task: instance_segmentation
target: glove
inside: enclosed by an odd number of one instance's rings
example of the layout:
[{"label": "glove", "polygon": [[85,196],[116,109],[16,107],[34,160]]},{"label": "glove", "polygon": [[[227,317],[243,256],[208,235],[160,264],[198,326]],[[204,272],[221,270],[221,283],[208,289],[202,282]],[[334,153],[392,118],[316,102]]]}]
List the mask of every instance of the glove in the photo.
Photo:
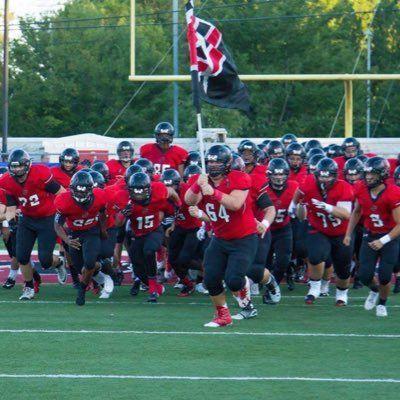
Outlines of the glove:
[{"label": "glove", "polygon": [[196,236],[199,241],[203,241],[205,239],[206,235],[205,225],[203,224],[199,229],[196,234]]},{"label": "glove", "polygon": [[318,200],[313,198],[311,201],[315,207],[321,210],[323,210],[329,213],[332,213],[333,209],[333,206],[327,203]]},{"label": "glove", "polygon": [[125,217],[129,217],[131,215],[132,211],[132,205],[128,203],[126,206],[121,212],[124,216]]}]

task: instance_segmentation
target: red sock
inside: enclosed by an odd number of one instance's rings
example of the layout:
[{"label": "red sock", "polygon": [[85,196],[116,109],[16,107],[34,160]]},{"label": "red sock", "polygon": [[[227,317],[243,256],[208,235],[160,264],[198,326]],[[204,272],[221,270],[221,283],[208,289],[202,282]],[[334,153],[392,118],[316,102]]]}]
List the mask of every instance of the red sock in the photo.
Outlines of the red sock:
[{"label": "red sock", "polygon": [[157,290],[156,288],[158,295],[162,295],[164,291],[164,286],[162,284],[158,284],[157,282]]},{"label": "red sock", "polygon": [[149,293],[152,293],[157,292],[157,284],[156,279],[152,278],[150,280],[150,278],[148,279]]},{"label": "red sock", "polygon": [[183,284],[189,287],[192,287],[193,285],[192,281],[186,276],[182,281]]}]

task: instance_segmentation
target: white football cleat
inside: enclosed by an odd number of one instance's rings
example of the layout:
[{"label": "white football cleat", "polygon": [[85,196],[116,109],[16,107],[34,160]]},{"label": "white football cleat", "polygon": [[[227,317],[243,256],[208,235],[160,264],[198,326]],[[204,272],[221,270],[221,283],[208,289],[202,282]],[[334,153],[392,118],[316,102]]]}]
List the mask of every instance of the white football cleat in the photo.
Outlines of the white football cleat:
[{"label": "white football cleat", "polygon": [[32,300],[34,297],[34,289],[29,287],[24,286],[22,294],[19,298],[19,300]]},{"label": "white football cleat", "polygon": [[348,289],[344,290],[336,289],[336,306],[340,307],[341,306],[346,306],[348,302]]},{"label": "white football cleat", "polygon": [[260,294],[259,285],[256,283],[252,283],[250,286],[250,291],[251,295],[258,295]]},{"label": "white football cleat", "polygon": [[320,293],[320,297],[328,297],[329,295],[330,286],[330,282],[325,280],[321,280],[321,286]]},{"label": "white football cleat", "polygon": [[273,304],[276,304],[280,302],[281,298],[281,291],[279,285],[275,279],[273,275],[271,275],[271,279],[270,283],[266,285],[269,293],[270,299]]},{"label": "white football cleat", "polygon": [[114,288],[114,282],[110,276],[106,274],[104,274],[104,281],[103,288],[106,292],[110,294],[113,292]]},{"label": "white football cleat", "polygon": [[379,297],[379,293],[377,292],[370,291],[369,295],[368,296],[365,301],[364,305],[364,309],[368,311],[372,310],[376,305]]},{"label": "white football cleat", "polygon": [[250,301],[251,301],[250,294],[250,282],[248,278],[246,276],[245,279],[245,286],[239,291],[239,295],[238,296],[234,296],[237,301],[240,308],[245,308]]},{"label": "white football cleat", "polygon": [[387,310],[385,305],[377,305],[376,308],[376,316],[379,317],[387,317],[388,315]]},{"label": "white football cleat", "polygon": [[195,288],[196,292],[200,293],[201,294],[207,295],[209,294],[208,290],[204,287],[203,283],[199,283],[197,284],[196,284]]},{"label": "white football cleat", "polygon": [[100,294],[99,298],[102,299],[106,299],[110,298],[111,293],[109,293],[103,288]]},{"label": "white football cleat", "polygon": [[64,259],[61,258],[61,263],[58,267],[54,268],[57,270],[57,275],[58,281],[61,285],[65,285],[66,284],[68,275],[67,276],[67,271],[66,271]]}]

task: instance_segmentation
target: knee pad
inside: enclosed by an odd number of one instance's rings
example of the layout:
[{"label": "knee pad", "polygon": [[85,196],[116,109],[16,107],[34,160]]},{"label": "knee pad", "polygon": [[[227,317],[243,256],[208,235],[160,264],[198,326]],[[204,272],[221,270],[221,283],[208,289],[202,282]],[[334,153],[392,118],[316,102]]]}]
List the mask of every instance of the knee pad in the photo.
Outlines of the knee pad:
[{"label": "knee pad", "polygon": [[227,286],[231,291],[235,292],[239,291],[244,287],[245,281],[244,277],[238,276],[234,276],[226,279],[225,282]]},{"label": "knee pad", "polygon": [[265,269],[263,265],[255,264],[254,264],[247,270],[246,275],[247,276],[255,283],[260,283],[262,280],[264,276],[264,269]]},{"label": "knee pad", "polygon": [[209,295],[212,296],[216,296],[221,294],[224,290],[222,283],[223,282],[216,282],[212,280],[207,279],[207,278],[205,275],[203,282],[204,285],[209,292]]},{"label": "knee pad", "polygon": [[49,255],[43,256],[39,256],[39,261],[43,269],[48,269],[52,267],[53,261],[53,256],[52,253],[49,257]]}]

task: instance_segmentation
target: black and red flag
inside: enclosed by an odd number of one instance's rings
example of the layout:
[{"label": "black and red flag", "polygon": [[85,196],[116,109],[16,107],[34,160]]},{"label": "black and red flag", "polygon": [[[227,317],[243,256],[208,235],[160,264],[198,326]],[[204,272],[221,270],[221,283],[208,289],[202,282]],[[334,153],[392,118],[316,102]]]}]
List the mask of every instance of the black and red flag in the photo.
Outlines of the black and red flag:
[{"label": "black and red flag", "polygon": [[200,109],[199,97],[206,102],[218,107],[243,110],[249,116],[251,112],[251,108],[248,89],[239,78],[236,66],[230,54],[224,45],[221,32],[212,24],[199,18],[194,15],[194,0],[189,0],[186,5],[186,19],[188,27],[187,36],[189,47],[193,89],[194,103],[198,113]]}]

